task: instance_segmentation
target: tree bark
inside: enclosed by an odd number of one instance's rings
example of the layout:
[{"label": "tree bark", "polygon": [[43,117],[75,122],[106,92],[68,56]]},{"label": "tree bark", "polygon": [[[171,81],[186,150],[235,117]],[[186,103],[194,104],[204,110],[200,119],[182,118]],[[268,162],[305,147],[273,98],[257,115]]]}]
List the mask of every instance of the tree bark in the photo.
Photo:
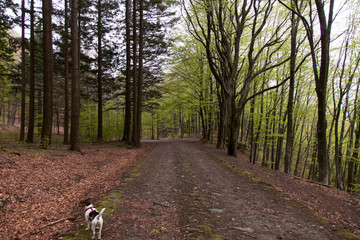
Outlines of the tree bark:
[{"label": "tree bark", "polygon": [[97,25],[98,35],[98,60],[97,58],[98,64],[98,135],[97,137],[98,141],[102,141],[103,137],[103,103],[102,79],[103,72],[102,71],[102,26],[101,5],[101,0],[98,0],[98,21]]},{"label": "tree bark", "polygon": [[352,168],[353,172],[351,174],[351,181],[348,181],[348,191],[351,192],[356,192],[356,181],[358,174],[359,176],[358,169],[359,155],[360,141],[360,125],[359,123],[355,132],[355,141],[354,150],[350,161],[355,165]]},{"label": "tree bark", "polygon": [[25,73],[26,65],[25,50],[26,48],[25,43],[26,45],[25,36],[25,0],[22,0],[22,5],[21,9],[22,13],[21,21],[22,29],[21,52],[21,81],[21,120],[20,137],[19,141],[24,141],[25,137],[25,126],[26,120],[25,122],[26,112],[26,77]]},{"label": "tree bark", "polygon": [[292,17],[291,22],[292,22],[291,33],[291,50],[290,69],[289,94],[288,98],[287,113],[287,131],[285,151],[284,170],[285,173],[291,173],[292,153],[294,133],[293,130],[293,105],[294,97],[295,79],[296,57],[296,44],[298,21],[295,13],[292,13]]},{"label": "tree bark", "polygon": [[352,120],[351,120],[349,129],[350,133],[350,137],[348,145],[347,150],[348,168],[347,188],[348,193],[353,191],[353,184],[355,184],[355,177],[353,176],[357,175],[353,173],[357,170],[355,170],[355,159],[352,158],[352,154],[351,151],[353,142],[354,134],[357,131],[354,131],[355,127],[355,124],[358,118],[358,112],[357,108],[358,106],[357,102],[359,90],[359,81],[357,84],[356,93],[354,99],[354,111]]},{"label": "tree bark", "polygon": [[64,65],[65,63],[64,69],[65,73],[64,80],[64,91],[65,97],[64,102],[65,100],[64,117],[64,136],[63,143],[65,144],[69,144],[69,46],[68,42],[69,36],[68,27],[69,29],[68,22],[68,0],[65,0],[64,6],[65,10],[65,15],[64,19],[65,23],[64,42]]},{"label": "tree bark", "polygon": [[71,70],[72,68],[71,83],[71,122],[70,145],[70,150],[80,151],[80,127],[79,123],[80,117],[80,84],[79,73],[80,75],[79,61],[80,47],[79,42],[78,15],[78,0],[71,0],[71,49],[72,63]]},{"label": "tree bark", "polygon": [[125,116],[124,129],[123,140],[128,144],[132,143],[131,142],[131,135],[130,137],[131,131],[131,78],[131,50],[130,29],[130,16],[131,18],[130,9],[130,0],[126,0],[126,15],[125,19],[126,27],[126,85],[125,106]]},{"label": "tree bark", "polygon": [[[298,15],[302,21],[306,30],[308,40],[311,51],[312,62],[316,87],[315,90],[318,98],[317,113],[318,118],[317,125],[317,138],[318,142],[317,151],[317,160],[319,167],[318,181],[328,185],[329,166],[328,159],[326,134],[327,136],[327,131],[326,108],[327,86],[330,58],[330,52],[331,28],[333,20],[334,0],[329,0],[329,6],[325,6],[324,0],[315,0],[315,1],[320,28],[320,47],[321,51],[320,62],[320,67],[318,70],[318,62],[316,54],[317,51],[314,42],[313,25],[308,22],[304,16],[287,6],[280,0],[278,1]],[[328,9],[328,15],[325,14],[325,9]]]},{"label": "tree bark", "polygon": [[137,79],[138,81],[137,74],[137,0],[133,0],[133,30],[133,112],[132,141],[132,145],[133,147],[137,147],[137,143],[138,137],[137,135],[138,131],[138,123],[137,119],[138,115],[137,111],[138,105],[137,100],[138,102],[138,96],[137,98],[138,90],[138,86]]},{"label": "tree bark", "polygon": [[139,147],[140,145],[142,121],[142,96],[143,76],[143,64],[144,52],[143,54],[144,46],[144,16],[143,12],[144,8],[143,4],[144,0],[140,0],[139,13],[140,17],[139,22],[140,20],[139,43],[139,66],[138,77],[137,98],[138,98],[137,103],[137,132],[136,147]]},{"label": "tree bark", "polygon": [[226,134],[227,130],[226,117],[226,104],[224,104],[224,91],[217,84],[218,90],[218,94],[219,109],[220,109],[219,114],[218,129],[216,149],[224,149],[226,142]]},{"label": "tree bark", "polygon": [[41,148],[47,148],[51,145],[52,129],[53,107],[53,60],[52,37],[52,0],[43,0],[43,46],[44,56],[43,60],[44,64],[43,81],[43,119],[41,137]]},{"label": "tree bark", "polygon": [[31,0],[30,13],[31,18],[30,21],[30,71],[29,69],[30,75],[30,81],[29,85],[30,89],[29,98],[29,114],[28,121],[29,119],[28,127],[27,142],[29,143],[33,143],[34,141],[35,116],[35,26],[34,5],[34,0]]},{"label": "tree bark", "polygon": [[327,129],[326,110],[327,103],[326,99],[327,95],[327,85],[329,68],[330,60],[330,45],[331,29],[333,18],[334,0],[330,0],[329,13],[328,20],[326,19],[325,8],[323,1],[319,0],[315,0],[316,5],[320,24],[321,38],[321,61],[320,65],[319,76],[316,80],[316,91],[318,99],[318,123],[317,127],[318,147],[319,180],[319,182],[323,183],[328,184],[329,165],[328,160],[327,146],[326,133]]}]

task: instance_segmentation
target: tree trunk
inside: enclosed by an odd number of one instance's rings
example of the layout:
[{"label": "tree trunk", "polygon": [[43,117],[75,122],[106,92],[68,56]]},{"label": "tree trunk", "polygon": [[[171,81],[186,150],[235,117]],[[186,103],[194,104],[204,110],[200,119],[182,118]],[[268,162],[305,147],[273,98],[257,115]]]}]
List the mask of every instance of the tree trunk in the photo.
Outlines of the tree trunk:
[{"label": "tree trunk", "polygon": [[80,151],[80,126],[79,122],[80,118],[80,84],[79,73],[80,75],[79,60],[80,49],[79,40],[78,17],[78,4],[77,0],[71,0],[71,49],[72,63],[71,70],[72,68],[71,74],[72,72],[71,79],[71,121],[70,144],[70,150]]},{"label": "tree trunk", "polygon": [[299,176],[299,167],[301,159],[301,155],[302,147],[304,141],[303,136],[305,125],[305,117],[304,117],[302,122],[301,131],[299,139],[300,139],[299,147],[298,151],[297,158],[295,166],[294,173],[295,176]]},{"label": "tree trunk", "polygon": [[[230,117],[229,120],[230,121],[228,130],[229,130],[228,146],[227,153],[229,155],[235,157],[237,157],[237,142],[239,130],[239,120],[235,105],[235,93],[229,97],[228,101],[231,101],[228,105],[228,109]],[[233,92],[232,89],[231,92]]]},{"label": "tree trunk", "polygon": [[291,48],[290,71],[290,81],[288,101],[287,110],[287,119],[288,117],[287,126],[287,131],[285,151],[284,170],[285,173],[291,173],[292,152],[294,135],[293,130],[293,105],[294,97],[295,79],[296,57],[296,47],[297,41],[296,43],[297,31],[297,18],[295,14],[296,13],[292,13],[292,17],[291,40]]},{"label": "tree trunk", "polygon": [[143,60],[144,56],[143,52],[144,46],[144,23],[143,8],[144,8],[143,4],[144,0],[140,0],[140,4],[139,8],[140,14],[139,12],[140,17],[139,22],[140,20],[139,43],[139,66],[138,77],[137,98],[138,98],[137,103],[137,132],[136,147],[140,147],[142,120],[142,97],[143,77]]},{"label": "tree trunk", "polygon": [[137,111],[138,105],[137,100],[138,102],[138,96],[137,98],[138,90],[137,91],[138,87],[137,79],[138,81],[137,74],[137,0],[133,0],[133,52],[133,112],[132,141],[132,145],[133,147],[137,147],[137,143],[138,137],[137,135],[138,131],[138,125],[137,127],[138,122],[137,119],[138,115]]},{"label": "tree trunk", "polygon": [[262,166],[268,167],[269,163],[268,161],[269,157],[269,149],[268,140],[270,133],[269,135],[271,125],[269,120],[270,118],[270,112],[266,114],[265,121],[265,133],[264,142],[263,151]]},{"label": "tree trunk", "polygon": [[354,189],[352,189],[354,183],[355,183],[354,173],[355,163],[352,158],[351,150],[352,148],[354,134],[355,124],[357,120],[358,116],[356,115],[358,114],[357,109],[357,102],[359,90],[359,83],[357,84],[356,93],[354,99],[354,111],[352,120],[350,121],[350,125],[349,129],[350,133],[350,137],[348,145],[347,150],[348,168],[347,188],[347,191],[350,192]]},{"label": "tree trunk", "polygon": [[27,141],[28,143],[32,143],[34,142],[34,138],[35,116],[35,29],[34,4],[34,0],[31,0],[30,13],[31,18],[30,21],[30,68],[29,73],[30,71],[30,81],[29,104],[29,114],[28,121],[29,119],[28,128]]},{"label": "tree trunk", "polygon": [[355,165],[352,167],[351,167],[353,171],[350,175],[351,177],[350,181],[348,181],[348,191],[351,192],[356,192],[355,190],[356,185],[356,181],[358,174],[358,169],[356,165],[358,165],[359,159],[360,138],[360,125],[359,123],[355,132],[355,141],[354,150],[350,161]]},{"label": "tree trunk", "polygon": [[41,148],[47,148],[51,145],[52,129],[53,105],[53,61],[52,38],[52,20],[51,22],[52,14],[52,0],[43,0],[43,46],[44,56],[43,60],[44,64],[43,81],[43,121],[41,137]]},{"label": "tree trunk", "polygon": [[64,121],[64,136],[63,143],[65,144],[69,144],[69,50],[68,41],[69,37],[68,26],[68,0],[65,0],[64,6],[65,10],[65,17],[64,22],[65,20],[64,47],[64,65],[65,63],[64,69],[65,73],[64,80],[64,85],[65,90],[64,92],[65,96]]},{"label": "tree trunk", "polygon": [[[286,120],[286,113],[283,117],[282,114],[282,109],[284,98],[284,96],[285,90],[283,86],[281,93],[280,107],[279,118],[280,120],[278,126],[278,133],[279,135],[277,141],[276,155],[275,162],[275,170],[280,170],[281,160],[281,155],[283,147],[284,134],[286,130],[284,124]],[[283,118],[282,122],[281,119],[281,118]]]},{"label": "tree trunk", "polygon": [[21,58],[21,108],[21,120],[20,137],[19,141],[24,141],[25,137],[25,125],[26,107],[26,100],[25,102],[26,96],[26,78],[25,71],[26,67],[25,56],[25,43],[26,45],[25,36],[25,0],[22,0],[22,16],[21,20],[22,30],[21,53],[22,51]]},{"label": "tree trunk", "polygon": [[220,149],[224,149],[227,129],[226,122],[226,117],[227,107],[225,103],[223,89],[218,89],[218,97],[220,112],[219,112],[218,131],[218,136],[216,148]]},{"label": "tree trunk", "polygon": [[98,134],[97,139],[98,141],[102,141],[103,137],[103,111],[102,84],[102,74],[103,76],[102,67],[102,26],[101,5],[101,0],[98,0],[98,20],[97,24],[98,36],[98,60],[97,58],[98,64]]},{"label": "tree trunk", "polygon": [[131,130],[131,77],[131,55],[130,26],[130,16],[131,18],[130,9],[130,0],[126,0],[126,15],[125,19],[126,23],[126,85],[125,106],[125,114],[124,129],[123,140],[128,144],[132,143],[131,142],[131,136],[130,138]]},{"label": "tree trunk", "polygon": [[317,127],[318,147],[319,180],[319,181],[323,183],[328,184],[328,173],[329,169],[328,165],[327,143],[326,136],[327,125],[326,114],[326,109],[327,85],[329,68],[330,60],[330,47],[331,27],[333,19],[334,0],[330,0],[329,13],[328,20],[326,19],[325,8],[324,4],[322,0],[315,0],[319,20],[320,24],[321,38],[321,60],[320,67],[319,76],[316,80],[316,91],[318,99],[318,123]]}]

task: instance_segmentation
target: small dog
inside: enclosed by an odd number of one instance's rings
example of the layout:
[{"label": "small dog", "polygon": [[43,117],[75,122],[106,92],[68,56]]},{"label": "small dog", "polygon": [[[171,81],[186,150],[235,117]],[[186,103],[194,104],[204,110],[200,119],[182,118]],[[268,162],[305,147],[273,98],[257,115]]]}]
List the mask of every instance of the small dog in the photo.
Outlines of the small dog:
[{"label": "small dog", "polygon": [[95,239],[96,233],[96,229],[99,229],[98,235],[98,239],[101,239],[101,233],[103,225],[103,220],[102,215],[105,210],[105,208],[103,208],[100,212],[90,203],[90,199],[86,199],[86,200],[80,202],[80,206],[85,206],[85,218],[87,225],[86,231],[90,229],[90,222],[88,221],[91,221],[91,227],[93,234],[92,239]]}]

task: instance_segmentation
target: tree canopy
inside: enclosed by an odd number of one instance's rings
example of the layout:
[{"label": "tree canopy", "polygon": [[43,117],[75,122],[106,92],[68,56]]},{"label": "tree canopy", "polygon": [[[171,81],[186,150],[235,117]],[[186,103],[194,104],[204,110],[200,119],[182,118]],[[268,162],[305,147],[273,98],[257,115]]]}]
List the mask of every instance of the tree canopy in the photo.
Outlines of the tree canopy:
[{"label": "tree canopy", "polygon": [[[223,0],[219,1],[201,0],[115,0],[46,2],[42,9],[35,0],[35,6],[26,2],[23,23],[17,16],[21,15],[19,7],[11,1],[0,1],[0,86],[0,117],[2,124],[21,125],[30,133],[35,130],[35,144],[40,142],[37,135],[43,130],[42,145],[51,147],[52,133],[64,134],[64,143],[70,125],[73,138],[71,148],[80,151],[80,143],[103,141],[124,141],[134,147],[141,146],[140,139],[197,135],[205,141],[213,143],[220,149],[226,149],[229,155],[247,154],[250,162],[305,178],[322,182],[352,192],[360,191],[359,160],[360,134],[359,89],[360,82],[359,5],[358,1],[328,1],[274,0],[266,1],[244,0]],[[25,40],[21,42],[12,29],[23,24],[26,28]],[[20,87],[20,62],[25,63],[24,82]],[[25,50],[24,59],[19,58],[21,45]],[[20,105],[20,99],[26,100],[26,105]],[[20,121],[24,116],[30,121]]]}]

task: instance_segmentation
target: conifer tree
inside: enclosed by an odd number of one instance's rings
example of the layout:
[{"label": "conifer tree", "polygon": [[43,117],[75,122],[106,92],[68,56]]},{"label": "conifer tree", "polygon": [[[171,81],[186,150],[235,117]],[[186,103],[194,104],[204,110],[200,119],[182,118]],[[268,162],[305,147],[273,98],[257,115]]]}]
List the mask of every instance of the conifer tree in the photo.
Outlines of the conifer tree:
[{"label": "conifer tree", "polygon": [[80,118],[80,83],[79,72],[80,74],[79,61],[80,47],[79,40],[78,17],[78,0],[71,0],[71,56],[72,60],[71,65],[71,121],[70,144],[70,150],[80,151],[80,122],[79,124]]},{"label": "conifer tree", "polygon": [[26,16],[25,7],[25,0],[22,0],[22,5],[21,10],[22,14],[21,21],[22,32],[21,49],[21,79],[22,77],[21,84],[21,122],[20,137],[20,141],[23,141],[25,137],[25,129],[26,103],[25,99],[26,87],[26,80],[25,71],[26,65],[25,58],[26,54],[25,53],[26,46],[25,31],[25,14]]},{"label": "conifer tree", "polygon": [[43,9],[43,55],[44,53],[43,61],[44,65],[43,80],[43,117],[41,137],[41,147],[47,148],[51,145],[52,129],[53,105],[53,63],[52,28],[52,0],[44,0],[42,5]]},{"label": "conifer tree", "polygon": [[34,138],[35,116],[35,21],[34,4],[34,0],[31,0],[30,3],[30,71],[29,69],[30,75],[30,79],[29,86],[30,84],[29,99],[29,118],[27,138],[27,142],[30,143],[34,142]]}]

